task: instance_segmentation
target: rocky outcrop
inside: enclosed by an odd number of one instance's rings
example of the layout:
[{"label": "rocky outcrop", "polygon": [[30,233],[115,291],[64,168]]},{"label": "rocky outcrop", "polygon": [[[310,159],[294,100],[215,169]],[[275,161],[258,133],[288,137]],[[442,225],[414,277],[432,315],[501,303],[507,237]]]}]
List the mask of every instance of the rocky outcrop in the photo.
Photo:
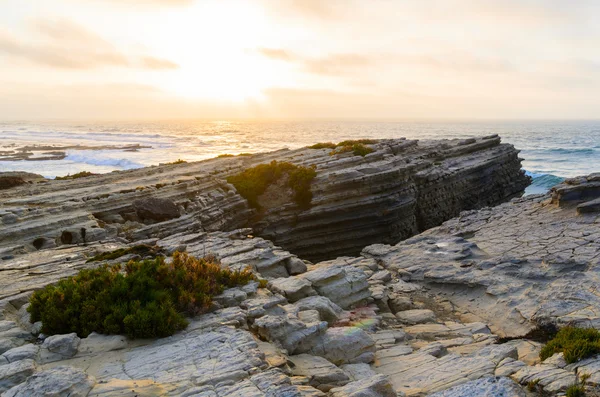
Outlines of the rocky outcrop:
[{"label": "rocky outcrop", "polygon": [[[340,255],[357,255],[364,246],[374,243],[394,243],[455,216],[462,210],[498,204],[522,193],[529,180],[520,169],[519,153],[511,145],[501,144],[497,135],[477,139],[428,141],[383,140],[371,145],[373,152],[363,157],[347,153],[331,155],[328,149],[300,149],[229,158],[219,158],[196,163],[160,166],[69,180],[29,184],[0,192],[0,257],[8,257],[17,253],[67,245],[87,243],[118,237],[129,242],[153,238],[164,238],[178,233],[224,231],[250,225],[255,232],[305,259],[318,260],[335,258]],[[267,206],[258,214],[225,178],[243,170],[273,160],[286,161],[299,165],[316,167],[317,175],[312,184],[313,199],[310,209],[300,209],[291,198],[271,207]],[[299,272],[293,268],[303,269],[300,262],[290,263],[288,272]]]},{"label": "rocky outcrop", "polygon": [[[578,179],[581,183],[577,185],[568,184],[556,186],[547,196],[531,196],[492,208],[466,212],[436,228],[393,246],[373,245],[365,248],[362,255],[375,259],[389,270],[401,272],[405,280],[427,285],[462,309],[466,318],[477,318],[492,325],[492,329],[501,335],[516,336],[524,335],[538,325],[555,324],[559,326],[567,324],[600,327],[600,319],[596,313],[600,303],[596,291],[599,280],[595,269],[600,263],[598,222],[600,213],[578,211],[577,205],[581,205],[581,197],[594,197],[596,187],[592,177]],[[572,196],[572,186],[576,187],[577,197]],[[588,184],[592,192],[586,193],[584,188]]]},{"label": "rocky outcrop", "polygon": [[[512,211],[527,211],[533,224],[547,218],[548,224],[559,225],[558,220],[577,219],[588,225],[573,209],[556,209],[547,196],[514,201],[497,210],[470,212],[436,229],[393,246],[372,244],[358,258],[344,257],[315,264],[303,262],[307,268],[290,272],[290,262],[300,259],[245,229],[228,232],[184,233],[144,241],[167,253],[183,249],[196,256],[213,255],[224,265],[237,270],[250,265],[259,277],[268,280],[264,289],[257,282],[225,291],[215,299],[215,311],[191,319],[187,329],[169,338],[133,342],[124,337],[92,334],[82,340],[72,334],[40,337],[35,345],[38,327],[27,325],[26,304],[29,292],[85,267],[137,258],[125,250],[121,258],[88,263],[88,259],[99,252],[127,247],[119,242],[62,247],[28,253],[3,261],[0,331],[12,344],[0,357],[0,384],[9,395],[36,395],[34,390],[87,390],[89,396],[143,395],[201,396],[311,396],[318,397],[421,395],[457,396],[501,393],[521,397],[530,382],[549,395],[562,394],[580,373],[589,373],[588,386],[600,379],[600,357],[594,357],[569,366],[557,356],[539,363],[539,344],[522,339],[500,344],[491,330],[505,334],[530,329],[528,321],[519,322],[507,315],[504,298],[519,311],[539,304],[537,297],[545,294],[556,301],[570,297],[564,291],[539,288],[522,289],[511,276],[526,284],[531,281],[517,267],[527,265],[516,257],[492,258],[491,251],[504,249],[495,222],[507,222]],[[544,273],[530,273],[543,280],[554,280],[554,272],[572,278],[571,266],[561,273],[548,266]],[[550,313],[538,307],[536,312],[564,316],[556,308],[565,307],[561,302]],[[493,235],[501,243],[486,245],[486,235]],[[591,310],[579,314],[593,318]],[[493,268],[502,279],[494,280]],[[554,233],[546,224],[543,232]],[[520,228],[511,224],[511,234]],[[552,238],[546,247],[557,245]]]},{"label": "rocky outcrop", "polygon": [[[519,172],[517,152],[494,136],[475,140],[424,142],[391,139],[371,145],[375,151],[364,157],[347,154],[330,155],[325,149],[305,149],[150,168],[70,181],[38,183],[11,189],[11,195],[2,193],[0,283],[0,392],[11,396],[61,394],[96,396],[137,395],[141,396],[342,397],[525,395],[529,384],[548,396],[560,395],[583,374],[588,388],[600,380],[600,355],[568,365],[559,354],[541,362],[538,355],[542,344],[527,339],[527,332],[543,323],[599,326],[596,267],[600,263],[598,213],[576,208],[593,200],[594,176],[567,182],[548,195],[515,199],[498,207],[459,212],[463,209],[495,204],[519,193],[527,179]],[[168,338],[132,341],[121,335],[39,335],[41,323],[30,324],[26,305],[32,292],[82,269],[139,259],[150,253],[168,254],[181,250],[198,257],[212,255],[230,269],[251,268],[258,280],[225,291],[214,299],[212,311],[189,319],[188,328]],[[256,212],[225,180],[227,176],[272,159],[317,167],[312,208],[300,211],[292,200],[276,201],[281,205]],[[460,213],[458,217],[405,241],[396,241]],[[316,259],[312,262],[302,255],[313,245]],[[120,250],[119,256],[104,260],[99,254]],[[569,200],[571,187],[578,186],[578,197]],[[354,257],[347,255],[372,242]],[[256,230],[237,227],[249,222]],[[498,336],[520,337],[506,342]],[[145,210],[163,217],[154,220]]]}]

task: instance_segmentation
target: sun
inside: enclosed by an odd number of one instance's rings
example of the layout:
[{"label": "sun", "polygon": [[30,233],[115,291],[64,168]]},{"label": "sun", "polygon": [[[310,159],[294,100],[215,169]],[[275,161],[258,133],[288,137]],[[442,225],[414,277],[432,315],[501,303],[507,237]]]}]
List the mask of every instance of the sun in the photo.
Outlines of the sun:
[{"label": "sun", "polygon": [[184,98],[239,102],[251,99],[261,99],[265,90],[282,82],[286,79],[284,68],[260,56],[256,51],[269,35],[268,25],[260,8],[252,2],[237,2],[238,9],[232,10],[231,3],[227,2],[207,3],[199,2],[186,13],[173,16],[168,21],[168,27],[163,42],[164,51],[169,53],[171,58],[178,62],[180,68],[166,75],[158,84],[167,91]]},{"label": "sun", "polygon": [[238,102],[250,99],[260,99],[263,95],[263,91],[271,85],[269,75],[256,59],[242,54],[229,54],[214,55],[210,60],[204,60],[183,65],[173,78],[169,81],[166,88],[178,96],[193,99],[212,99],[220,101],[229,101]]}]

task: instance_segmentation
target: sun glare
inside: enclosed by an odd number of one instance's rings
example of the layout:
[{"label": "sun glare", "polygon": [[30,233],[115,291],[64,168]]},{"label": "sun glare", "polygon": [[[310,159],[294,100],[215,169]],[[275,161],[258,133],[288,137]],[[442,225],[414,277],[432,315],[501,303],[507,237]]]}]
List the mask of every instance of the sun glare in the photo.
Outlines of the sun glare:
[{"label": "sun glare", "polygon": [[257,55],[255,49],[261,46],[261,41],[269,32],[260,9],[251,3],[240,3],[242,9],[233,10],[224,3],[198,3],[185,15],[169,21],[170,29],[164,29],[170,33],[169,39],[170,51],[179,61],[180,68],[159,83],[163,88],[178,96],[193,99],[206,99],[238,102],[250,99],[261,99],[264,90],[285,80],[280,66]]}]

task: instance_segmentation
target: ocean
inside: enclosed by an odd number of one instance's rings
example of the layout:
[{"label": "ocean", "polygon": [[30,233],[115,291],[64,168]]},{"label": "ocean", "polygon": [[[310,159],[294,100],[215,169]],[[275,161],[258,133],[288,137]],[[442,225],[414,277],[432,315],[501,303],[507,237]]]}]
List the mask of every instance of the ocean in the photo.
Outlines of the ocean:
[{"label": "ocean", "polygon": [[[26,171],[40,174],[49,178],[85,171],[100,173],[136,168],[179,160],[194,161],[206,159],[225,153],[235,154],[277,150],[286,147],[292,149],[320,142],[362,138],[452,139],[494,134],[499,134],[504,142],[511,143],[520,150],[524,168],[533,178],[533,183],[527,190],[527,194],[542,193],[566,178],[600,171],[600,121],[535,122],[380,122],[334,121],[166,121],[160,122],[80,123],[58,122],[0,122],[0,171]],[[15,160],[15,153],[23,154],[26,159]],[[52,160],[38,160],[49,156]],[[130,145],[140,145],[138,149]],[[62,150],[57,147],[69,147]]]}]

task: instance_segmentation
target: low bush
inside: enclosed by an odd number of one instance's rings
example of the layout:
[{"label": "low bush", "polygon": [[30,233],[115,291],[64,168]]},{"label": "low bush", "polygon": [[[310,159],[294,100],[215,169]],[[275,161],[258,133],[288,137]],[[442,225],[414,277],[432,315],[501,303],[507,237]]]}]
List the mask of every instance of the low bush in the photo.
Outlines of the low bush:
[{"label": "low bush", "polygon": [[560,330],[553,339],[552,339],[544,346],[540,352],[540,357],[543,361],[556,353],[562,352],[564,356],[565,361],[570,364],[591,356],[600,353],[600,333],[597,329],[587,328],[565,327]]},{"label": "low bush", "polygon": [[69,174],[63,177],[56,176],[55,180],[69,180],[83,178],[95,175],[98,175],[87,171],[83,171],[72,175]]},{"label": "low bush", "polygon": [[108,334],[125,334],[132,338],[165,337],[185,328],[187,324],[184,315],[192,316],[206,311],[210,308],[213,296],[218,295],[226,288],[245,284],[255,278],[250,270],[236,271],[224,269],[212,258],[197,259],[184,253],[175,252],[170,264],[162,257],[141,261],[131,261],[124,266],[116,265],[82,270],[76,275],[60,281],[55,285],[50,285],[32,295],[28,309],[32,322],[42,321],[42,333],[49,335],[75,332],[82,338],[93,332]]},{"label": "low bush", "polygon": [[26,182],[23,178],[19,177],[11,176],[2,176],[4,177],[0,177],[0,190],[8,189],[10,188],[19,186],[25,184]]},{"label": "low bush", "polygon": [[321,149],[325,148],[330,149],[335,149],[330,152],[331,156],[332,155],[351,152],[355,155],[364,156],[374,151],[372,148],[365,146],[365,145],[377,143],[377,140],[369,139],[362,139],[358,140],[346,140],[335,144],[331,142],[325,142],[314,144],[308,148],[315,149]]},{"label": "low bush", "polygon": [[351,145],[346,145],[338,146],[337,149],[331,152],[330,155],[333,155],[343,153],[351,152],[355,155],[358,155],[363,157],[370,153],[374,151],[372,148],[368,147],[361,143],[355,143]]},{"label": "low bush", "polygon": [[331,142],[326,142],[318,143],[308,147],[314,149],[324,149],[322,148],[335,149],[330,152],[331,156],[332,155],[343,153],[353,152],[354,155],[364,156],[374,151],[374,150],[364,145],[377,143],[377,140],[371,139],[360,139],[358,140],[346,140],[335,144]]},{"label": "low bush", "polygon": [[585,391],[584,386],[576,384],[568,387],[566,391],[566,397],[585,397],[586,395]]},{"label": "low bush", "polygon": [[219,158],[225,158],[234,157],[234,155],[233,154],[229,154],[225,153],[226,154],[221,154],[216,157]]},{"label": "low bush", "polygon": [[241,173],[228,177],[227,181],[234,185],[239,194],[243,196],[253,208],[261,209],[257,198],[264,193],[269,186],[277,181],[286,173],[288,177],[288,185],[294,192],[294,201],[302,208],[308,208],[312,200],[312,193],[310,189],[311,184],[316,175],[315,167],[307,167],[297,166],[288,162],[277,162],[275,160],[268,164],[263,164],[247,169]]},{"label": "low bush", "polygon": [[538,385],[540,381],[540,379],[536,379],[536,380],[529,381],[527,384],[527,390],[530,392],[534,392],[538,389]]},{"label": "low bush", "polygon": [[173,162],[169,162],[164,165],[172,165],[183,164],[187,163],[187,161],[180,159],[177,160]]},{"label": "low bush", "polygon": [[360,139],[358,140],[346,140],[338,143],[337,146],[352,146],[356,144],[363,144],[361,145],[369,144],[373,144],[377,143],[377,140],[373,139]]},{"label": "low bush", "polygon": [[318,143],[311,146],[309,146],[309,148],[314,149],[334,149],[338,146],[334,143],[330,142],[321,142],[323,143]]}]

